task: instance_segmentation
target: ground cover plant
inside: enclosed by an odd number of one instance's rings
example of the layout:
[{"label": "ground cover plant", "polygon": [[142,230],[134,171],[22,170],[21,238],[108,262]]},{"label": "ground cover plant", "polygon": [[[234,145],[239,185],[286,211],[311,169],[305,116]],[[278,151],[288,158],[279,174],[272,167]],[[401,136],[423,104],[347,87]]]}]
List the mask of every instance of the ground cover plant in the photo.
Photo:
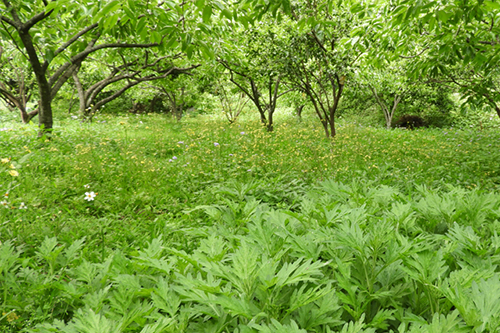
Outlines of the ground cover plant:
[{"label": "ground cover plant", "polygon": [[99,115],[91,125],[65,118],[50,141],[36,138],[38,130],[35,126],[8,124],[0,130],[0,332],[442,332],[497,332],[500,327],[500,278],[498,267],[500,260],[500,171],[500,135],[497,130],[445,129],[389,130],[339,122],[337,138],[327,140],[314,119],[278,118],[273,133],[267,132],[258,121],[244,120],[231,124],[215,116],[185,118],[180,123],[157,114],[114,117]]}]

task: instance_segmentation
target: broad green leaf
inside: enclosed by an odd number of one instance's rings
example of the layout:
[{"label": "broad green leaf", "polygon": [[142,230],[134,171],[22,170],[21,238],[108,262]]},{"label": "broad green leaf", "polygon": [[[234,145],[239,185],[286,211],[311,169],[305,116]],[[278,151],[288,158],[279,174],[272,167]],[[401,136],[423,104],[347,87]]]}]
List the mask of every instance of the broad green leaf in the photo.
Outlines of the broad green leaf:
[{"label": "broad green leaf", "polygon": [[46,61],[50,64],[52,61],[54,57],[54,50],[53,50],[49,48],[46,52],[45,57]]},{"label": "broad green leaf", "polygon": [[210,5],[206,5],[203,9],[203,22],[207,24],[210,23],[211,18],[212,14],[212,6]]},{"label": "broad green leaf", "polygon": [[225,8],[221,10],[221,15],[225,16],[227,19],[231,20],[233,18],[231,12],[227,9]]},{"label": "broad green leaf", "polygon": [[121,6],[121,5],[120,1],[116,0],[109,2],[104,8],[100,10],[99,14],[104,17],[105,16],[109,15],[107,14],[115,10]]},{"label": "broad green leaf", "polygon": [[198,10],[202,10],[204,11],[206,7],[205,0],[196,0],[196,5],[198,9]]}]

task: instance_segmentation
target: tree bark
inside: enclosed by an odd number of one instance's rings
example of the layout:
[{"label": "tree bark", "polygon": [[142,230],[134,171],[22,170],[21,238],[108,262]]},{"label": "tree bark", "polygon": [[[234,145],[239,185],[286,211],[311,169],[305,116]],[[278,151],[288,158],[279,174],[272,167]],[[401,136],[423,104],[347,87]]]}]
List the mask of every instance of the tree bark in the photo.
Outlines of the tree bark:
[{"label": "tree bark", "polygon": [[330,128],[330,134],[332,138],[336,136],[335,119],[334,115],[332,115],[329,122]]},{"label": "tree bark", "polygon": [[52,109],[51,105],[52,99],[49,84],[46,75],[46,69],[40,62],[38,55],[31,36],[29,32],[30,28],[50,15],[50,12],[46,13],[44,12],[36,15],[31,19],[25,23],[21,22],[16,10],[10,3],[8,0],[3,0],[4,3],[8,11],[10,11],[13,20],[8,23],[15,27],[27,53],[29,61],[31,65],[37,81],[40,99],[38,108],[39,122],[39,126],[40,130],[38,136],[40,137],[52,130],[53,124]]},{"label": "tree bark", "polygon": [[302,121],[302,113],[304,107],[305,107],[304,103],[303,105],[298,105],[300,106],[296,107],[296,113],[300,121],[301,119]]},{"label": "tree bark", "polygon": [[86,95],[82,84],[78,76],[78,71],[74,71],[72,74],[74,80],[78,95],[79,103],[79,110],[78,112],[82,118],[82,120],[85,116],[86,102]]},{"label": "tree bark", "polygon": [[49,133],[53,128],[52,99],[50,86],[46,77],[46,72],[40,63],[30,33],[22,29],[18,29],[19,34],[27,52],[29,59],[31,65],[37,81],[40,99],[38,109],[39,128],[40,128],[38,135],[40,137],[47,133]]}]

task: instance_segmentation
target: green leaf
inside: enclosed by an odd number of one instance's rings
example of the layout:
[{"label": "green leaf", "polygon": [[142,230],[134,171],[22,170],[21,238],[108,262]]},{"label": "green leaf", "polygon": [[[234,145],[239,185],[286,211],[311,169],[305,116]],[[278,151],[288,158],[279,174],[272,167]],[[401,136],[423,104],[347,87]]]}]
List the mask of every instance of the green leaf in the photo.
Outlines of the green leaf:
[{"label": "green leaf", "polygon": [[196,0],[196,6],[199,10],[203,10],[201,9],[205,10],[206,7],[205,0]]},{"label": "green leaf", "polygon": [[117,14],[115,14],[110,16],[105,19],[103,25],[105,29],[109,29],[115,27],[119,19],[119,15]]},{"label": "green leaf", "polygon": [[146,23],[146,18],[142,17],[142,19],[141,17],[137,23],[136,28],[136,32],[140,34],[142,33],[145,27],[147,22]]},{"label": "green leaf", "polygon": [[437,12],[437,17],[441,22],[445,23],[455,14],[445,11],[446,10],[441,10]]},{"label": "green leaf", "polygon": [[169,40],[168,41],[165,45],[165,49],[167,49],[167,50],[176,48],[178,44],[177,37],[176,35]]},{"label": "green leaf", "polygon": [[225,8],[221,10],[221,14],[225,16],[226,18],[230,20],[232,19],[232,15],[230,11],[227,9]]},{"label": "green leaf", "polygon": [[116,0],[114,0],[107,4],[103,9],[99,10],[98,14],[96,15],[96,19],[98,20],[103,17],[107,17],[108,13],[109,13],[115,10],[119,7],[121,6],[121,5],[120,1]]},{"label": "green leaf", "polygon": [[290,0],[283,0],[282,3],[283,10],[286,14],[290,15],[291,13],[291,7]]},{"label": "green leaf", "polygon": [[155,31],[152,31],[151,34],[150,39],[151,37],[151,42],[156,43],[160,43],[162,38],[162,37],[159,32]]},{"label": "green leaf", "polygon": [[191,60],[192,56],[194,49],[194,45],[190,44],[192,45],[189,45],[186,49],[186,53],[189,60],[190,58]]},{"label": "green leaf", "polygon": [[208,5],[204,7],[202,16],[203,20],[203,22],[208,24],[210,21],[212,14],[212,6],[210,5]]},{"label": "green leaf", "polygon": [[54,52],[53,50],[49,48],[46,53],[45,56],[46,61],[50,64],[52,61],[54,57]]},{"label": "green leaf", "polygon": [[13,247],[12,242],[9,240],[0,245],[0,275],[1,277],[2,272],[7,272],[14,264],[19,256],[19,252],[15,252],[15,248]]},{"label": "green leaf", "polygon": [[490,1],[484,1],[484,5],[490,9],[496,9],[496,10],[500,9],[500,4],[498,2]]},{"label": "green leaf", "polygon": [[361,3],[357,2],[350,8],[351,13],[355,14],[360,12],[364,9]]},{"label": "green leaf", "polygon": [[117,333],[121,331],[117,322],[109,319],[100,314],[96,314],[95,312],[90,309],[84,309],[86,310],[79,309],[76,314],[74,321],[70,327],[72,327],[74,332],[89,333],[97,333],[95,332],[104,333]]}]

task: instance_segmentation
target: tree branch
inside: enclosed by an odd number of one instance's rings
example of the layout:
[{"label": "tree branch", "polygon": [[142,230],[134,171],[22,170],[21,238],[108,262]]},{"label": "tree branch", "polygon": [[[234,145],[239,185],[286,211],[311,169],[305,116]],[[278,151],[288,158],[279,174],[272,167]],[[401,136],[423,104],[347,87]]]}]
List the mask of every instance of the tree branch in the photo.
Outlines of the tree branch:
[{"label": "tree branch", "polygon": [[423,54],[424,52],[430,48],[431,47],[425,47],[423,50],[416,55],[412,56],[404,56],[400,55],[400,58],[407,59],[411,59],[416,58]]},{"label": "tree branch", "polygon": [[[58,70],[50,77],[49,81],[49,85],[52,87],[54,83],[58,80],[59,80],[60,76],[67,71],[70,66],[75,65],[80,66],[83,61],[85,57],[80,60],[81,61],[72,62],[71,60],[60,66]],[[90,50],[95,44],[100,36],[100,34],[99,33],[97,37],[90,41],[85,50]],[[68,77],[71,76],[71,72]]]},{"label": "tree branch", "polygon": [[95,46],[88,50],[85,50],[76,55],[70,59],[70,62],[74,63],[80,59],[83,58],[96,51],[109,48],[145,48],[154,47],[159,45],[159,43],[141,44],[136,44],[116,43],[110,43],[106,44],[103,44]]},{"label": "tree branch", "polygon": [[52,10],[47,13],[46,12],[42,12],[36,15],[23,24],[21,28],[22,30],[27,32],[28,31],[35,25],[41,21],[45,19],[50,16],[53,11],[54,10]]},{"label": "tree branch", "polygon": [[76,41],[82,36],[88,32],[98,27],[98,23],[93,24],[83,29],[70,39],[64,44],[60,47],[54,52],[54,57],[55,57],[66,49],[72,44]]},{"label": "tree branch", "polygon": [[13,21],[7,17],[3,16],[0,16],[0,21],[6,22],[8,24],[17,29],[19,27],[15,24],[17,23]]}]

